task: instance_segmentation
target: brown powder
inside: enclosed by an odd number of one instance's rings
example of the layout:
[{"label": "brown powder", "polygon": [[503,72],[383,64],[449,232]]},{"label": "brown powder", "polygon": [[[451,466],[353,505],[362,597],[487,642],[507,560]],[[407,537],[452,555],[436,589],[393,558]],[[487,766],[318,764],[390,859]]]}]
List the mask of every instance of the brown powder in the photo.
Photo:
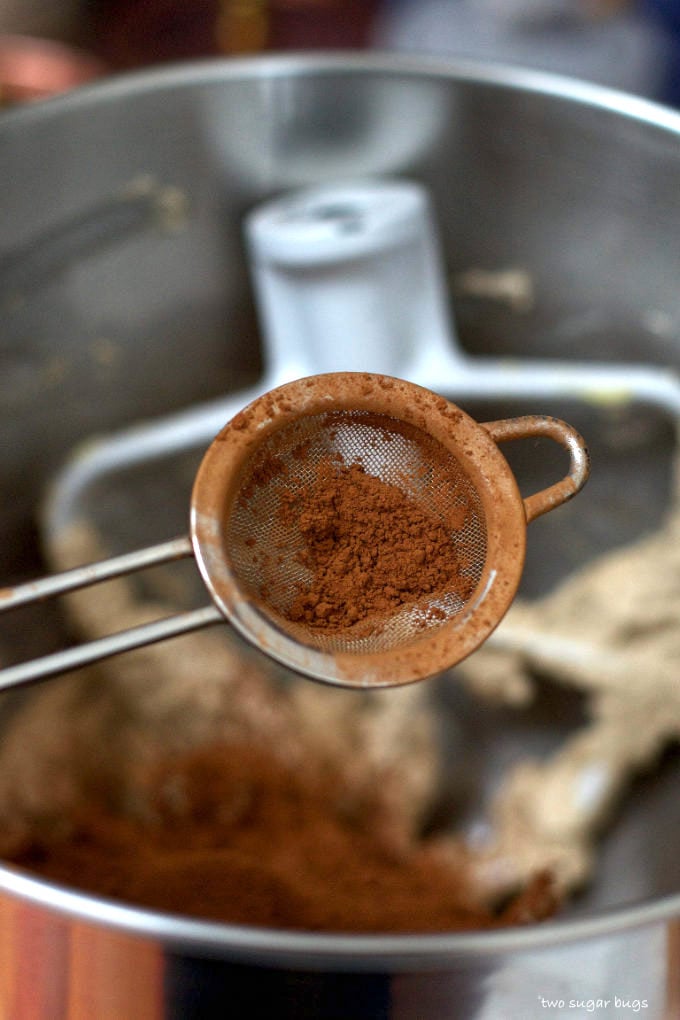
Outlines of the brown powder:
[{"label": "brown powder", "polygon": [[436,842],[418,841],[399,851],[374,831],[370,804],[360,814],[329,810],[334,775],[287,769],[265,749],[244,744],[212,747],[193,752],[154,773],[147,789],[148,819],[135,820],[111,809],[86,804],[73,818],[69,832],[58,838],[32,839],[12,861],[52,880],[156,909],[227,922],[296,929],[356,932],[387,931],[445,931],[486,928],[537,921],[553,913],[557,904],[549,878],[540,875],[498,912],[479,905],[462,862],[458,865],[437,853]]},{"label": "brown powder", "polygon": [[284,523],[298,527],[305,544],[297,559],[312,573],[311,581],[302,587],[287,614],[290,620],[327,631],[342,631],[361,623],[376,628],[396,612],[425,599],[453,593],[465,601],[475,584],[466,574],[451,533],[465,523],[465,507],[450,505],[446,521],[396,486],[366,472],[361,464],[342,465],[329,458],[319,462],[312,484],[302,491],[287,490],[282,497],[281,514]]}]

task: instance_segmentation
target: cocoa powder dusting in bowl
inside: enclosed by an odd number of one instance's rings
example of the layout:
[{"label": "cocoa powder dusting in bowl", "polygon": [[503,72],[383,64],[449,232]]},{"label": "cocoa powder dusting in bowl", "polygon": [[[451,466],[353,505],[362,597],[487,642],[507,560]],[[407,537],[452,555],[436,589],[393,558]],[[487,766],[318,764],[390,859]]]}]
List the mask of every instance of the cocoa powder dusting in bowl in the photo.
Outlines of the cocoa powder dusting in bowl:
[{"label": "cocoa powder dusting in bowl", "polygon": [[558,904],[550,877],[540,874],[498,911],[480,903],[465,867],[439,855],[436,841],[419,840],[399,848],[375,831],[372,806],[367,803],[358,814],[329,809],[337,776],[284,768],[270,751],[247,744],[204,748],[175,759],[157,771],[148,784],[146,817],[136,819],[92,801],[71,817],[69,830],[60,838],[32,839],[11,861],[51,880],[150,908],[214,920],[259,926],[320,931],[357,932],[447,931],[486,928],[535,922],[552,914]]},{"label": "cocoa powder dusting in bowl", "polygon": [[450,503],[441,515],[397,485],[368,473],[360,463],[340,464],[330,456],[317,464],[313,482],[303,490],[287,490],[282,497],[280,513],[285,524],[298,528],[305,544],[297,559],[311,573],[311,580],[301,586],[288,612],[289,619],[326,632],[341,631],[361,625],[375,629],[401,609],[451,593],[465,602],[475,584],[465,572],[466,565],[459,555],[453,533],[465,524],[466,507]]}]

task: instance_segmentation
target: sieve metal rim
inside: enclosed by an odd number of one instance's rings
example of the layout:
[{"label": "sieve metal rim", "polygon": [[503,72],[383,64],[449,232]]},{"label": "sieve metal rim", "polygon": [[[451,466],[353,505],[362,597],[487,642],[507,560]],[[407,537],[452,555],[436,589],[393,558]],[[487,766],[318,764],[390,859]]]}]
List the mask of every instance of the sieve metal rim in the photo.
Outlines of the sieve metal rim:
[{"label": "sieve metal rim", "polygon": [[[190,532],[195,558],[204,581],[218,609],[245,638],[291,670],[335,685],[363,687],[392,686],[413,682],[435,674],[466,657],[488,638],[513,601],[524,565],[527,515],[513,472],[487,429],[440,395],[404,380],[372,373],[338,372],[312,376],[282,385],[253,401],[224,427],[207,450],[196,476],[191,499]],[[487,558],[480,580],[466,610],[407,645],[381,652],[324,652],[293,639],[243,591],[231,561],[224,530],[248,459],[271,433],[305,416],[350,409],[368,411],[405,421],[433,437],[457,457],[480,495],[487,526]]]}]

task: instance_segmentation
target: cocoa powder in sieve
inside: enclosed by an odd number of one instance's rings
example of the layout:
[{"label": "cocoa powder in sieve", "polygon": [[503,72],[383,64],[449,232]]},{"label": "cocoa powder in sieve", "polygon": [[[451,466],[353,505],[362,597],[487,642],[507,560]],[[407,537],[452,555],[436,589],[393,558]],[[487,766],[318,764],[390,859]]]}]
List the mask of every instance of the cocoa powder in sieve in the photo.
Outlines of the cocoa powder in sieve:
[{"label": "cocoa powder in sieve", "polygon": [[324,631],[342,631],[362,624],[374,629],[400,609],[452,593],[464,602],[475,587],[456,548],[453,532],[465,525],[466,507],[450,502],[441,516],[398,486],[368,473],[358,461],[345,466],[329,456],[318,463],[313,482],[303,490],[287,490],[282,497],[280,513],[286,525],[297,527],[305,544],[297,559],[311,573],[311,580],[301,586],[287,614],[290,620]]}]

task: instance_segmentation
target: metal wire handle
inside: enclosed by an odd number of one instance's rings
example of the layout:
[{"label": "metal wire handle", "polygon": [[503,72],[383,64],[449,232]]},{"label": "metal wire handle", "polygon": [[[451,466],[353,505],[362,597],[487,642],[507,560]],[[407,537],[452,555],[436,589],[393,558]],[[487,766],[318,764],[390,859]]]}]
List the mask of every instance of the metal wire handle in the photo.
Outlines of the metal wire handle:
[{"label": "metal wire handle", "polygon": [[[197,630],[226,620],[218,608],[212,604],[195,610],[179,613],[26,662],[0,669],[0,691],[42,680],[134,649]],[[179,538],[15,586],[0,589],[0,613],[71,592],[118,577],[134,573],[149,567],[193,556],[193,548],[189,536]]]}]

